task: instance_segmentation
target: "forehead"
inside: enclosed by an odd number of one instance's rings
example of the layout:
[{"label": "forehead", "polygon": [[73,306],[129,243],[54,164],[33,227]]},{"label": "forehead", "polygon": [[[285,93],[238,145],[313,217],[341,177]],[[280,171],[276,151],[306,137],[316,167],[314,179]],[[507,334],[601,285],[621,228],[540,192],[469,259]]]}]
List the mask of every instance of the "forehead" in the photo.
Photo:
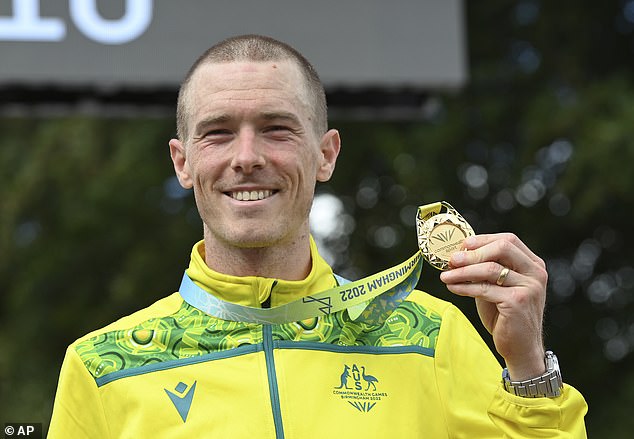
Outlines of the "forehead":
[{"label": "forehead", "polygon": [[287,111],[295,106],[295,111],[305,110],[309,107],[308,95],[302,73],[297,65],[288,60],[278,61],[255,62],[247,61],[220,63],[209,63],[201,65],[191,78],[189,96],[190,113],[194,119],[201,118],[201,114],[216,111],[246,110],[261,107],[284,107]]}]

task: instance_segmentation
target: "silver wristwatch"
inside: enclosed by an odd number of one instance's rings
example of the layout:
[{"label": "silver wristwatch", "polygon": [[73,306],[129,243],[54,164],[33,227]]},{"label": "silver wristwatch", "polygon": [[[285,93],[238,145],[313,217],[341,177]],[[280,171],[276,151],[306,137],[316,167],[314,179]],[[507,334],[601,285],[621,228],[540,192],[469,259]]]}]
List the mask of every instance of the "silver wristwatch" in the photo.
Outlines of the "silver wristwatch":
[{"label": "silver wristwatch", "polygon": [[557,357],[552,351],[546,351],[545,356],[546,373],[536,378],[522,381],[511,381],[508,370],[505,368],[503,371],[503,384],[506,391],[515,395],[523,397],[547,397],[551,398],[560,396],[563,386],[563,382]]}]

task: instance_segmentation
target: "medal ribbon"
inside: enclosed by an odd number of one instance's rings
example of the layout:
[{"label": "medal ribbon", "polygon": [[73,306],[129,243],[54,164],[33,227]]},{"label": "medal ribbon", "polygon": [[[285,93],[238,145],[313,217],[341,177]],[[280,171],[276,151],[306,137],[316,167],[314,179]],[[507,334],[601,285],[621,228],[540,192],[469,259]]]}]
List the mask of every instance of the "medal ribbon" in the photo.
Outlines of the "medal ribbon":
[{"label": "medal ribbon", "polygon": [[452,209],[451,210],[455,211],[452,206],[447,203],[443,201],[444,202],[438,202],[432,203],[418,207],[418,213],[417,217],[424,221],[428,220],[435,215],[440,213],[443,208],[448,209],[446,210]]},{"label": "medal ribbon", "polygon": [[[334,313],[347,308],[349,318],[371,324],[381,324],[416,286],[420,277],[423,263],[423,255],[420,250],[402,263],[373,275],[351,282],[336,275],[339,286],[310,295],[286,304],[271,308],[259,308],[241,305],[221,300],[198,285],[185,272],[179,290],[180,294],[187,303],[211,316],[225,320],[265,324],[280,324],[298,321]],[[444,204],[439,202],[419,207],[418,216],[422,219],[427,219],[440,211]]]},{"label": "medal ribbon", "polygon": [[[282,324],[330,314],[347,308],[353,321],[362,316],[364,321],[381,321],[380,316],[399,305],[416,285],[419,279],[422,266],[422,255],[419,251],[403,263],[357,281],[345,283],[334,288],[310,295],[286,304],[271,308],[259,308],[241,305],[221,300],[205,290],[191,280],[188,275],[184,274],[179,290],[180,294],[187,303],[208,314],[224,320],[256,323]],[[339,277],[339,283],[346,281]]]}]

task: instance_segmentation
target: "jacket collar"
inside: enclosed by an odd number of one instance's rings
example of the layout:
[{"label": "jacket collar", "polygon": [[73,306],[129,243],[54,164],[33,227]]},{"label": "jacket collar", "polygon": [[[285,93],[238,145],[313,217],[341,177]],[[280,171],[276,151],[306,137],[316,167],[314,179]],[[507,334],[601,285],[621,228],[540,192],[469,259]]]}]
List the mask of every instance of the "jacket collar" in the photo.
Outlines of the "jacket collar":
[{"label": "jacket collar", "polygon": [[189,267],[186,271],[189,277],[207,292],[222,300],[246,306],[259,307],[271,295],[270,307],[274,307],[285,304],[314,293],[336,286],[336,282],[331,268],[318,252],[315,242],[311,235],[310,246],[312,265],[309,275],[304,280],[296,281],[250,276],[241,277],[228,275],[214,271],[206,265],[204,258],[205,250],[204,241],[197,242],[192,249]]}]

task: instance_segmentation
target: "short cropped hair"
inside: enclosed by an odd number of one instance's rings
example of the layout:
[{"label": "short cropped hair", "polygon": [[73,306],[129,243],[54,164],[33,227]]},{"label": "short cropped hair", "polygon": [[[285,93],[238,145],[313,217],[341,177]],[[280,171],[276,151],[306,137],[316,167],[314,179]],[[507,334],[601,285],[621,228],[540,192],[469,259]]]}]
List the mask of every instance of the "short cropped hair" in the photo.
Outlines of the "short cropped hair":
[{"label": "short cropped hair", "polygon": [[313,127],[316,134],[320,136],[327,131],[327,106],[324,88],[316,71],[307,59],[295,49],[287,44],[266,36],[258,35],[242,35],[223,40],[205,51],[193,64],[186,75],[180,87],[177,104],[177,136],[184,142],[188,142],[188,120],[190,116],[190,85],[193,75],[201,65],[245,61],[261,62],[268,61],[282,61],[289,60],[298,66],[304,78],[313,115]]}]

